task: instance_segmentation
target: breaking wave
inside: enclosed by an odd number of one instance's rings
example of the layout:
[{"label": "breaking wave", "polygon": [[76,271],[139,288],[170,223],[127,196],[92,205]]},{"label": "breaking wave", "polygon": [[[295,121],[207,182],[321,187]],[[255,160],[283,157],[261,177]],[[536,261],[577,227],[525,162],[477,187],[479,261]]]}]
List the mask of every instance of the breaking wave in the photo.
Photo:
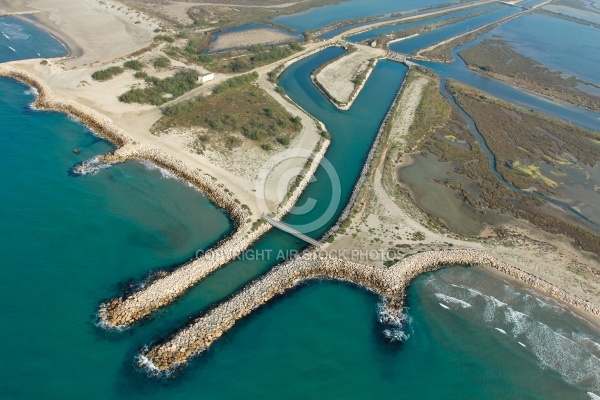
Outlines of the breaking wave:
[{"label": "breaking wave", "polygon": [[39,93],[37,89],[34,87],[30,87],[30,88],[24,91],[24,95],[32,95],[36,97],[37,97]]},{"label": "breaking wave", "polygon": [[[172,370],[164,370],[166,371],[161,370],[147,357],[141,353],[135,356],[134,360],[138,367],[140,367],[148,376],[153,377],[167,378],[173,375],[174,371]],[[149,349],[145,346],[142,351],[144,352]]]},{"label": "breaking wave", "polygon": [[6,39],[11,40],[15,39],[18,40],[25,40],[30,38],[29,34],[23,33],[23,28],[17,24],[13,24],[2,22],[0,24],[0,28],[3,35]]},{"label": "breaking wave", "polygon": [[181,180],[178,176],[164,168],[157,165],[151,162],[144,160],[139,161],[148,169],[151,170],[158,170],[163,178]]},{"label": "breaking wave", "polygon": [[456,304],[463,308],[468,308],[473,307],[469,303],[463,300],[453,297],[439,293],[435,293],[435,297],[440,300],[444,301],[445,303],[449,303]]},{"label": "breaking wave", "polygon": [[72,168],[70,172],[74,175],[79,176],[94,174],[103,169],[109,168],[112,165],[100,161],[100,156],[96,156],[91,159],[86,160],[76,165]]},{"label": "breaking wave", "polygon": [[504,334],[500,340],[508,340],[535,357],[540,367],[553,369],[561,374],[565,380],[596,392],[600,391],[600,341],[596,335],[578,323],[577,317],[570,318],[568,310],[552,300],[502,282],[490,282],[486,277],[478,278],[468,274],[457,274],[439,278],[434,276],[425,283],[427,295],[441,301],[439,305],[445,308],[453,307],[451,303],[461,305],[452,309],[466,317]]},{"label": "breaking wave", "polygon": [[402,343],[410,338],[412,331],[411,325],[412,319],[407,313],[407,308],[400,310],[390,308],[386,302],[384,300],[378,304],[378,322],[386,327],[382,332],[385,338],[392,343]]}]

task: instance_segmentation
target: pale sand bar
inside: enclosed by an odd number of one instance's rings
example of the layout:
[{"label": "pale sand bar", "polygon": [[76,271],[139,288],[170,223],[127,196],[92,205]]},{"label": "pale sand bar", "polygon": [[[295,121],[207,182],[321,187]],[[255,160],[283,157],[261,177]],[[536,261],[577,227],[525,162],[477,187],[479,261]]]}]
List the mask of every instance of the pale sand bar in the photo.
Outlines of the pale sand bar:
[{"label": "pale sand bar", "polygon": [[212,51],[216,51],[228,49],[242,48],[257,44],[273,44],[297,40],[297,37],[293,35],[276,29],[262,28],[248,30],[229,33],[221,35],[212,43],[211,48]]}]

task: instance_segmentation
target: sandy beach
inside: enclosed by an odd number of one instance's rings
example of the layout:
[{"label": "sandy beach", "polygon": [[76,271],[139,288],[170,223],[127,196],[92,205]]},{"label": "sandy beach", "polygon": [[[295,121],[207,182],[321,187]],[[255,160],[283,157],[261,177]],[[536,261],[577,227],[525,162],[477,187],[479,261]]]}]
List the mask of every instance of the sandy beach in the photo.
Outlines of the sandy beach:
[{"label": "sandy beach", "polygon": [[21,15],[58,38],[68,45],[74,58],[65,61],[65,65],[70,68],[99,63],[123,56],[148,45],[152,40],[154,34],[153,30],[158,26],[158,22],[133,10],[129,9],[120,3],[110,1],[84,0],[76,2],[65,0],[50,1],[46,0],[0,0],[0,14],[4,12],[37,11],[29,16]]}]

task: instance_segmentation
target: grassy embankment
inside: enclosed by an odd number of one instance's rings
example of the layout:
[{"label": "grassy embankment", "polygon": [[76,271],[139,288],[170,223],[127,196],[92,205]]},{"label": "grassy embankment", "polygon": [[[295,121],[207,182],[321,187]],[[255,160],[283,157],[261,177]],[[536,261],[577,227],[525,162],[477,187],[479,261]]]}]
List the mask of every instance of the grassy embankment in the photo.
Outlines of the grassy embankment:
[{"label": "grassy embankment", "polygon": [[[168,6],[175,1],[163,0],[128,0],[126,4],[160,20],[165,24],[179,28],[185,27],[221,29],[253,23],[269,23],[270,19],[280,16],[298,13],[316,7],[338,3],[342,0],[311,0],[292,2],[288,0],[246,0],[241,3],[236,0],[220,0],[218,5],[201,5],[190,3],[190,7],[186,12],[192,24],[185,25],[163,6]],[[245,7],[235,6],[242,3]],[[279,5],[283,7],[268,7]]]},{"label": "grassy embankment", "polygon": [[209,70],[214,72],[233,73],[239,73],[246,72],[258,67],[272,63],[287,57],[303,49],[298,43],[293,43],[286,45],[267,46],[265,45],[253,45],[248,48],[210,54],[205,53],[209,46],[210,42],[205,34],[190,36],[179,43],[166,46],[164,50],[165,54],[174,59],[190,64],[198,64]]},{"label": "grassy embankment", "polygon": [[216,86],[211,95],[179,103],[166,108],[163,112],[163,117],[152,127],[155,133],[173,128],[201,128],[202,133],[197,135],[195,147],[198,152],[203,152],[207,146],[218,149],[232,150],[243,145],[255,144],[267,152],[277,146],[285,146],[289,145],[294,136],[303,128],[299,117],[293,117],[279,104],[253,83],[257,76],[256,72],[232,78]]}]

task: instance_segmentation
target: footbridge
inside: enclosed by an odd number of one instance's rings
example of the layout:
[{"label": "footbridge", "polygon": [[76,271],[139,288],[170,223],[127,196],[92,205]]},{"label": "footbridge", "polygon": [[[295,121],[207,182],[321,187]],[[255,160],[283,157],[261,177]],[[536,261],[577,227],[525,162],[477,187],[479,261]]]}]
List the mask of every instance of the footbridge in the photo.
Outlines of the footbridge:
[{"label": "footbridge", "polygon": [[284,223],[278,220],[274,219],[266,214],[262,214],[262,219],[269,223],[274,227],[282,231],[290,234],[305,242],[317,247],[321,246],[321,243],[298,231]]},{"label": "footbridge", "polygon": [[406,61],[407,55],[400,53],[392,51],[388,51],[385,57],[386,59],[402,63],[405,63]]}]

